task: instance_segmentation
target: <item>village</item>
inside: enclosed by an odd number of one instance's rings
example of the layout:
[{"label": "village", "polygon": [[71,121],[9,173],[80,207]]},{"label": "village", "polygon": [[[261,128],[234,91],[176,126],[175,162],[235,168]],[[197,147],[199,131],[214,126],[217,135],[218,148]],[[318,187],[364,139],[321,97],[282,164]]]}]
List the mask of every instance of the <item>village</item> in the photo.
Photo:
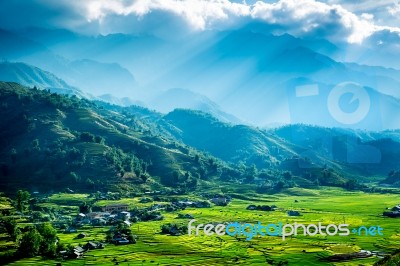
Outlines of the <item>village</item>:
[{"label": "village", "polygon": [[[164,217],[161,212],[173,212],[183,210],[187,208],[211,208],[213,203],[216,206],[227,206],[232,199],[228,196],[215,195],[208,200],[174,200],[169,203],[155,203],[143,208],[136,208],[132,209],[129,204],[113,203],[101,207],[101,210],[93,211],[85,205],[79,208],[84,212],[80,212],[66,222],[66,216],[60,215],[58,220],[53,222],[56,226],[62,224],[65,228],[65,221],[69,226],[63,230],[63,234],[75,234],[74,239],[87,243],[71,247],[67,250],[61,250],[59,253],[63,259],[76,259],[84,257],[85,253],[92,250],[103,249],[109,244],[116,245],[123,245],[134,244],[138,241],[138,237],[132,233],[131,227],[133,223],[151,221],[162,221]],[[99,228],[104,227],[109,229],[105,241],[96,241],[90,240],[84,232],[80,232],[82,228],[89,228],[87,227]],[[176,236],[186,233],[186,228],[175,224],[166,224],[161,227],[161,233]],[[138,202],[142,204],[150,203],[159,198],[156,196],[152,198],[148,197],[141,197]],[[193,216],[189,214],[178,214],[177,219],[193,219]],[[98,198],[105,200],[106,196],[103,195]]]}]

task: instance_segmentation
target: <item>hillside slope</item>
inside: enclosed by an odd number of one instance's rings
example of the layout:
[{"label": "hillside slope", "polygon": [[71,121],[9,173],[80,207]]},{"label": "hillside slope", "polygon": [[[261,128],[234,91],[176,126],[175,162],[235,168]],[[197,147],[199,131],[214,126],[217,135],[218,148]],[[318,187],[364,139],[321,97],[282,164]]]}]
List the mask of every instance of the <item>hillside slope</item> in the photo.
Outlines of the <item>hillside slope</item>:
[{"label": "hillside slope", "polygon": [[86,98],[90,99],[94,97],[86,93],[75,87],[71,86],[64,81],[53,74],[36,67],[23,63],[1,62],[0,65],[0,80],[8,82],[15,82],[25,86],[33,87],[34,86],[44,89],[50,89],[50,91],[62,94],[73,95],[77,96],[81,98]]},{"label": "hillside slope", "polygon": [[25,88],[15,83],[0,82],[0,114],[1,118],[0,123],[0,186],[3,191],[27,186],[31,189],[52,188],[57,190],[68,187],[91,190],[116,187],[124,189],[144,189],[159,188],[161,184],[178,188],[182,184],[190,181],[184,174],[188,172],[190,176],[210,179],[216,177],[218,167],[220,176],[225,171],[231,171],[225,164],[217,165],[217,160],[213,160],[187,147],[150,133],[145,126],[146,122],[136,123],[134,116],[108,110],[85,99],[81,100],[76,97],[67,97],[42,90]]}]

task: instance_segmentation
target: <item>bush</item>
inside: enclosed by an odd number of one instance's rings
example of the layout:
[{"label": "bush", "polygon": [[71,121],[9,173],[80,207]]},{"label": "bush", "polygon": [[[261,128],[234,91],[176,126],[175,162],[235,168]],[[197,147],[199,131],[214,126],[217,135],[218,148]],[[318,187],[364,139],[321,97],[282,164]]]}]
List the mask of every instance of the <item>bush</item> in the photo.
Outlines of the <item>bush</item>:
[{"label": "bush", "polygon": [[161,226],[161,233],[164,234],[169,234],[174,236],[178,236],[187,233],[187,227],[186,225],[182,225],[169,223]]}]

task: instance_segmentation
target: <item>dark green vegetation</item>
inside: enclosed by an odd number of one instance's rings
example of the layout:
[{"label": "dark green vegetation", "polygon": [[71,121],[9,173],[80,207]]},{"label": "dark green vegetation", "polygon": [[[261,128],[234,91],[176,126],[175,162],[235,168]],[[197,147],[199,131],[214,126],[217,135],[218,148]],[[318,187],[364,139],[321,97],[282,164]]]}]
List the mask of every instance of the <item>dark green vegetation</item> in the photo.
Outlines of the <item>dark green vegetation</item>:
[{"label": "dark green vegetation", "polygon": [[[140,119],[130,110],[120,113],[88,101],[51,93],[47,90],[27,89],[14,83],[1,83],[1,155],[1,184],[3,192],[27,186],[32,190],[43,190],[57,188],[64,191],[67,186],[71,189],[96,190],[106,187],[112,190],[131,189],[135,190],[157,188],[160,181],[168,185],[195,186],[199,178],[208,179],[235,171],[227,165],[210,156],[206,156],[184,145],[168,139],[159,134],[155,126],[144,119]],[[157,119],[157,114],[139,108],[134,110],[142,116],[155,116],[150,120]]]},{"label": "dark green vegetation", "polygon": [[[181,192],[192,191],[199,187],[205,188],[228,182],[240,184],[245,183],[252,184],[260,192],[271,192],[294,186],[313,188],[323,185],[344,187],[348,189],[382,190],[372,185],[397,169],[400,156],[399,131],[372,133],[333,129],[329,129],[298,125],[271,130],[263,130],[246,126],[225,124],[202,112],[179,109],[165,115],[137,106],[121,107],[53,93],[35,88],[29,89],[14,83],[0,83],[0,130],[0,174],[2,191],[12,192],[24,187],[32,191],[63,190],[95,191],[99,190],[122,191],[126,192],[163,189],[167,186]],[[348,163],[349,153],[362,156],[366,145],[378,149],[382,160],[377,163]],[[394,176],[388,182],[395,183]],[[326,139],[331,140],[330,145],[326,144]],[[366,187],[365,182],[373,184]]]}]

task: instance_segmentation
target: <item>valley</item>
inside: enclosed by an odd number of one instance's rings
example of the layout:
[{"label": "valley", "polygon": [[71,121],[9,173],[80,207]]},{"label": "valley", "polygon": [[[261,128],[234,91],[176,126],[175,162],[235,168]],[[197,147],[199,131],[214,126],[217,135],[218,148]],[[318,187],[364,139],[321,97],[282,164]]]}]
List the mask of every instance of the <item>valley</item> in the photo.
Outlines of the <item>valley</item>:
[{"label": "valley", "polygon": [[[13,265],[204,265],[204,261],[211,265],[231,264],[260,265],[372,265],[387,256],[397,252],[399,234],[396,219],[381,215],[399,204],[399,182],[396,170],[399,140],[399,131],[370,132],[299,125],[263,130],[249,126],[228,124],[200,111],[177,109],[165,115],[139,106],[123,107],[106,103],[53,93],[48,90],[24,87],[16,83],[0,82],[1,116],[1,187],[3,194],[1,208],[3,229],[0,239],[2,259]],[[257,236],[246,242],[246,236],[187,236],[187,225],[192,218],[198,223],[271,223],[334,224],[347,223],[350,229],[377,227],[383,228],[383,235],[351,234],[347,236],[291,236],[282,241],[281,237]],[[33,253],[21,253],[25,239],[41,224],[49,227],[56,242],[42,242]],[[347,157],[353,153],[363,153],[365,147],[379,151],[382,160],[378,163],[368,162],[350,163]],[[15,225],[12,235],[5,229],[10,223]],[[42,252],[44,243],[51,247],[50,251]]]},{"label": "valley", "polygon": [[[111,204],[127,204],[130,211],[147,208],[151,206],[161,206],[154,209],[164,217],[159,221],[139,221],[131,224],[130,229],[137,238],[136,244],[115,245],[106,241],[108,232],[116,225],[94,226],[90,224],[80,225],[73,233],[66,233],[66,226],[62,223],[57,223],[57,217],[51,223],[64,225],[57,229],[57,236],[63,245],[84,246],[90,241],[106,243],[103,249],[97,249],[84,252],[82,257],[76,259],[54,260],[37,257],[15,261],[9,265],[81,265],[156,265],[204,265],[205,261],[210,265],[232,264],[241,265],[371,265],[387,254],[395,252],[398,246],[399,232],[394,219],[381,216],[383,210],[398,203],[398,195],[369,194],[360,192],[350,192],[340,189],[328,187],[320,190],[288,189],[279,194],[267,195],[245,192],[243,188],[226,185],[220,189],[212,189],[202,193],[223,193],[233,198],[228,206],[217,206],[213,204],[210,208],[197,208],[191,207],[178,211],[172,211],[165,207],[178,200],[187,201],[205,200],[205,196],[195,193],[173,196],[161,194],[152,196],[146,195],[115,200],[96,200],[91,194],[69,194],[35,195],[40,199],[37,205],[59,217],[70,217],[72,222],[79,213],[79,206],[84,202],[90,202],[94,209]],[[380,225],[383,229],[383,236],[367,236],[363,235],[337,236],[290,237],[283,241],[280,237],[258,236],[249,241],[245,241],[245,236],[238,237],[224,236],[220,237],[203,235],[195,236],[161,234],[161,227],[166,224],[179,224],[186,227],[190,219],[178,217],[189,214],[199,222],[229,222],[234,221],[254,223],[259,221],[266,224],[278,222],[291,223],[295,222],[307,224],[319,222],[326,224],[347,222],[351,227]],[[330,262],[325,259],[332,255],[358,252],[362,250],[374,251],[376,255],[370,257],[339,262]],[[250,205],[277,205],[276,211],[251,211],[245,209]],[[0,242],[3,250],[8,248],[12,250],[14,244],[7,240],[7,236],[2,233]],[[30,221],[22,216],[17,218],[19,226],[25,226]],[[288,217],[288,211],[298,211],[302,215],[297,217]],[[151,198],[151,202],[141,203],[143,197]],[[77,235],[84,233],[85,237],[77,240]]]}]

